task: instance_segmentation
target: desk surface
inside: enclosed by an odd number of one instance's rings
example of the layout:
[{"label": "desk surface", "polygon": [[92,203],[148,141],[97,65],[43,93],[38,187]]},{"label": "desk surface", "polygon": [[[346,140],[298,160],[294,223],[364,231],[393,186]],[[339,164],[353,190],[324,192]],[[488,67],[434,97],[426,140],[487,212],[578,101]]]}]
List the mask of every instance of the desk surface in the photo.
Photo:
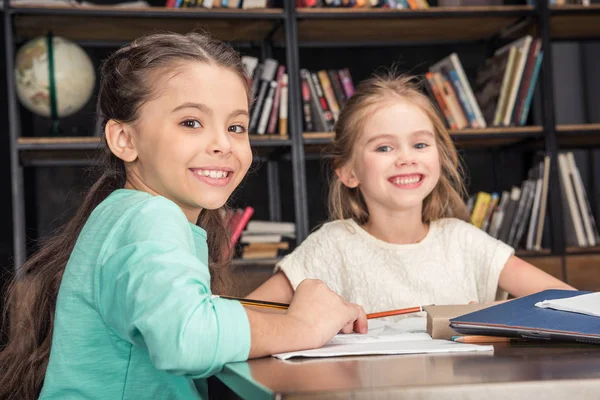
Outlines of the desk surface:
[{"label": "desk surface", "polygon": [[218,377],[224,384],[243,398],[256,399],[391,399],[506,399],[600,399],[600,345],[587,345],[556,343],[514,342],[510,344],[495,344],[495,352],[421,355],[343,357],[326,359],[295,359],[284,361],[273,358],[265,358],[227,365]]}]

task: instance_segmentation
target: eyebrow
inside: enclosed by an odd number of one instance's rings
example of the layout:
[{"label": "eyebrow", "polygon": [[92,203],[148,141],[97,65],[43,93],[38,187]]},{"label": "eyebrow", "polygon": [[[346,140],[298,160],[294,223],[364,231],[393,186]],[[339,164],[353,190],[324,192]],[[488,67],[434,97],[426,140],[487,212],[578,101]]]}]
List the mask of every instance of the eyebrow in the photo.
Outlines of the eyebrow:
[{"label": "eyebrow", "polygon": [[394,135],[388,134],[380,134],[376,135],[367,140],[368,141],[364,144],[367,145],[377,140],[386,138],[393,139],[394,137]]},{"label": "eyebrow", "polygon": [[[186,102],[174,108],[172,111],[173,112],[188,108],[194,108],[198,110],[207,114],[212,114],[212,110],[207,106],[203,104],[199,103]],[[240,115],[249,116],[249,112],[244,109],[239,109],[232,111],[229,115],[229,117],[235,117]]]},{"label": "eyebrow", "polygon": [[229,115],[229,117],[236,117],[241,115],[249,117],[249,113],[247,110],[243,109],[239,109],[232,111]]},{"label": "eyebrow", "polygon": [[171,111],[174,112],[187,108],[194,108],[206,113],[212,113],[211,109],[210,108],[203,104],[198,103],[186,102],[176,107]]},{"label": "eyebrow", "polygon": [[435,137],[434,133],[428,130],[419,130],[412,133],[413,136],[426,136]]},{"label": "eyebrow", "polygon": [[[375,141],[382,139],[394,139],[396,135],[388,134],[379,134],[374,136],[367,140],[366,145],[367,145]],[[433,133],[431,131],[427,130],[417,130],[419,131],[415,131],[410,134],[412,136],[429,136],[433,138],[435,137]]]}]

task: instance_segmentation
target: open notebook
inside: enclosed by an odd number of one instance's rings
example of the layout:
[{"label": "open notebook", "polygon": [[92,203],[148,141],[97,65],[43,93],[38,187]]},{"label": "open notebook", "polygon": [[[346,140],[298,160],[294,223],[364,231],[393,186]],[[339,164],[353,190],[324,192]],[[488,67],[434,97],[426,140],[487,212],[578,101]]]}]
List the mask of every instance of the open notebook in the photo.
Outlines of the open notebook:
[{"label": "open notebook", "polygon": [[379,320],[369,320],[369,332],[365,334],[340,334],[331,339],[327,344],[318,349],[305,350],[272,355],[283,360],[295,357],[334,357],[339,356],[362,355],[408,354],[431,353],[469,352],[480,351],[493,351],[493,346],[464,344],[445,340],[434,340],[426,331],[426,318],[406,318],[394,323],[386,323]]}]

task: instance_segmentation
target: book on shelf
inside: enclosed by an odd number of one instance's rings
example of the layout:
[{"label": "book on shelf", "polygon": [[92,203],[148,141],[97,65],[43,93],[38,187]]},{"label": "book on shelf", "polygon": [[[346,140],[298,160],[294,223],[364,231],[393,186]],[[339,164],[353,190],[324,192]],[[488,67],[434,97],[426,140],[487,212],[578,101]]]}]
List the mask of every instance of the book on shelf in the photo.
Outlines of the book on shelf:
[{"label": "book on shelf", "polygon": [[563,219],[564,233],[567,246],[580,247],[592,247],[600,243],[600,237],[583,182],[572,152],[558,153],[559,175],[559,180],[561,196],[561,203],[563,211]]},{"label": "book on shelf", "polygon": [[248,206],[243,209],[228,209],[225,214],[224,218],[230,235],[230,247],[234,248],[239,239],[254,213],[254,208]]},{"label": "book on shelf", "polygon": [[513,186],[509,189],[491,193],[479,192],[469,198],[471,218],[472,223],[494,237],[516,248],[523,248],[529,250],[541,251],[545,234],[546,210],[549,180],[550,157],[546,155],[529,170],[527,179],[522,182],[520,186]]},{"label": "book on shelf", "polygon": [[303,128],[304,132],[328,132],[332,131],[342,108],[345,103],[354,93],[354,84],[348,68],[338,70],[332,69],[313,72],[306,69],[300,69],[300,78],[302,99],[303,121]]},{"label": "book on shelf", "polygon": [[249,127],[249,132],[261,135],[278,133],[283,136],[287,135],[288,96],[287,85],[288,78],[285,65],[280,65],[277,60],[268,58],[263,61],[259,61],[258,57],[246,56],[242,56],[242,62],[249,78],[248,81],[254,102],[251,108],[251,115]]}]

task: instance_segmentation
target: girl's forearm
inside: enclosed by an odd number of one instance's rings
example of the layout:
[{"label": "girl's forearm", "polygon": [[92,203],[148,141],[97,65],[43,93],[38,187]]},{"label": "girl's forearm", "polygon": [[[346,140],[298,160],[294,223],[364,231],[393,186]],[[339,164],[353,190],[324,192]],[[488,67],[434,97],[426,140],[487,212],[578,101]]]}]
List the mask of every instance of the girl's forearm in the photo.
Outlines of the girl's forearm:
[{"label": "girl's forearm", "polygon": [[245,308],[249,320],[251,332],[251,346],[249,358],[257,358],[279,353],[303,349],[307,349],[317,347],[315,335],[311,332],[310,328],[284,313],[279,313],[263,312],[256,310]]}]

